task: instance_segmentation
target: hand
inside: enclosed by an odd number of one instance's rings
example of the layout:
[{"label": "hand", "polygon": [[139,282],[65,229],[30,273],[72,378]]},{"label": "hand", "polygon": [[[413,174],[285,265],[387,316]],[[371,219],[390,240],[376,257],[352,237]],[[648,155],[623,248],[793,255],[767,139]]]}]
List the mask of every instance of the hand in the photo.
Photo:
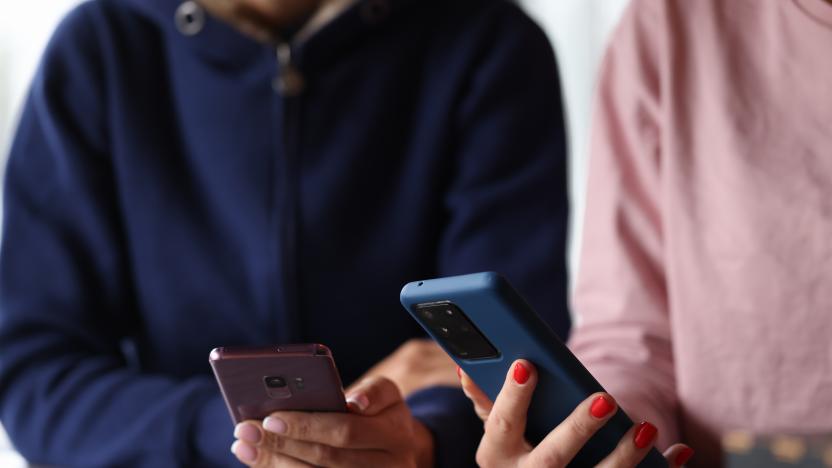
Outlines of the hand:
[{"label": "hand", "polygon": [[383,376],[395,382],[402,394],[406,398],[416,391],[433,386],[444,386],[459,387],[460,383],[456,373],[456,365],[434,341],[427,339],[411,339],[403,344],[393,353],[370,369],[359,381],[372,376]]},{"label": "hand", "polygon": [[319,8],[321,0],[197,0],[199,4],[215,17],[226,22],[253,39],[263,42],[274,42],[280,35],[288,35],[302,26]]},{"label": "hand", "polygon": [[347,396],[350,413],[280,412],[273,413],[262,422],[248,421],[238,424],[235,430],[236,440],[232,446],[232,451],[242,463],[251,467],[308,467],[312,466],[345,467],[389,466],[404,467],[427,467],[433,464],[433,439],[429,430],[412,417],[396,385],[390,380],[380,377],[371,377],[354,386]]},{"label": "hand", "polygon": [[[479,465],[485,467],[513,466],[518,467],[565,467],[593,435],[613,416],[617,409],[616,401],[607,393],[596,393],[578,405],[571,415],[547,435],[536,447],[532,447],[524,438],[526,415],[537,380],[537,375],[533,366],[525,360],[519,360],[514,363],[507,376],[501,392],[493,404],[489,399],[463,371],[459,372],[464,393],[474,402],[476,412],[485,423],[485,433],[478,449],[476,461]],[[658,431],[652,424],[645,422],[635,425],[626,433],[617,446],[598,466],[605,467],[634,467],[643,459],[654,444]],[[687,462],[693,454],[693,450],[681,443],[670,447],[664,454],[670,467],[678,467]]]}]

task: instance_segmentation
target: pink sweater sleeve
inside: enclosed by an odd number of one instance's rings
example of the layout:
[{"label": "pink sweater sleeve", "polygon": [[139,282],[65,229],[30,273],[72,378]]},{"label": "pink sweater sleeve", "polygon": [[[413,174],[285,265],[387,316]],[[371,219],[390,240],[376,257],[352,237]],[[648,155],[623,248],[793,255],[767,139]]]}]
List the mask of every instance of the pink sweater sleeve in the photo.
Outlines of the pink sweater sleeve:
[{"label": "pink sweater sleeve", "polygon": [[648,420],[659,428],[659,446],[665,447],[677,439],[675,384],[668,298],[663,259],[662,212],[663,208],[661,170],[662,154],[661,101],[662,82],[661,63],[663,36],[660,1],[636,0],[630,5],[613,37],[603,63],[594,114],[586,214],[580,262],[573,304],[578,319],[569,344],[575,353],[635,421]]}]

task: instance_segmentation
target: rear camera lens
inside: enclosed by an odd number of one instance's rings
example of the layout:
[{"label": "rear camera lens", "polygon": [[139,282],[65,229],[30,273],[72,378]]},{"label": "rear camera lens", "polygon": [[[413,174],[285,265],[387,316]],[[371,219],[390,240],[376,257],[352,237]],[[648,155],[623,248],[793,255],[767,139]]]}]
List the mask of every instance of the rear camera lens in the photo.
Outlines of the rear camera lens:
[{"label": "rear camera lens", "polygon": [[441,336],[446,337],[448,337],[450,334],[450,330],[446,327],[439,327],[438,329]]},{"label": "rear camera lens", "polygon": [[428,320],[432,320],[434,318],[434,314],[429,310],[423,310],[422,312],[422,316],[426,319]]},{"label": "rear camera lens", "polygon": [[454,311],[451,309],[446,309],[445,312],[445,314],[449,316],[453,316],[454,315]]},{"label": "rear camera lens", "polygon": [[281,377],[276,376],[264,377],[265,385],[269,388],[281,388],[286,387],[287,384],[285,379]]}]

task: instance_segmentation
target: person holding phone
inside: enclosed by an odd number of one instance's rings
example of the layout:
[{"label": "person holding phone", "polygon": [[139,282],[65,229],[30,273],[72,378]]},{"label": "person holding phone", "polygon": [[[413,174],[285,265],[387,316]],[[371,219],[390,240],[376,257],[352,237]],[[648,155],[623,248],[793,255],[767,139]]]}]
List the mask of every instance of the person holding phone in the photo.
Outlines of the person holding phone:
[{"label": "person holding phone", "polygon": [[832,85],[832,67],[827,46],[832,42],[832,3],[825,0],[760,1],[748,0],[634,0],[613,37],[603,64],[597,96],[582,255],[573,303],[578,319],[569,346],[629,415],[648,420],[657,428],[659,448],[681,438],[697,451],[690,466],[716,467],[722,465],[721,435],[738,428],[758,433],[832,433],[832,316],[832,264],[832,160],[829,155]]},{"label": "person holding phone", "polygon": [[[501,392],[493,403],[463,370],[457,369],[463,390],[474,404],[476,413],[485,422],[485,433],[479,447],[476,458],[479,465],[484,468],[505,466],[558,468],[568,466],[581,449],[613,416],[619,410],[616,401],[610,394],[601,392],[591,395],[577,407],[564,421],[559,424],[537,445],[532,448],[525,436],[527,414],[537,382],[537,372],[533,364],[525,360],[517,360],[511,365]],[[622,438],[618,445],[596,466],[605,467],[631,467],[639,464],[654,445],[658,434],[657,428],[647,420],[635,424]],[[690,460],[694,453],[693,449],[684,444],[678,443],[667,448],[663,454],[670,468],[681,467]]]},{"label": "person holding phone", "polygon": [[[459,388],[452,365],[430,344],[408,341],[425,335],[400,308],[395,294],[408,279],[491,269],[505,272],[563,337],[568,333],[564,247],[567,219],[565,137],[555,57],[546,36],[514,3],[504,0],[203,0],[94,0],[83,3],[60,24],[44,55],[21,118],[7,167],[0,269],[0,418],[16,448],[33,463],[62,466],[235,466],[240,463],[373,466],[382,454],[390,464],[461,466],[472,463],[482,427]],[[331,349],[355,411],[337,416],[298,412],[234,427],[207,362],[214,347],[277,345],[320,342]],[[324,463],[315,454],[335,455]]]}]

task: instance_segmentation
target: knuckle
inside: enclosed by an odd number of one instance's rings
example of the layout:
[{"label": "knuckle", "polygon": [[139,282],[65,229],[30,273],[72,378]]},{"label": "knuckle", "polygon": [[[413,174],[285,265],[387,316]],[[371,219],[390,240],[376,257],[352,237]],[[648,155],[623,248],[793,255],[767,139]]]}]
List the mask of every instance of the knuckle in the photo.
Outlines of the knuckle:
[{"label": "knuckle", "polygon": [[352,424],[342,424],[335,429],[334,434],[335,443],[339,446],[344,447],[348,447],[353,445],[355,441],[356,437],[356,431]]},{"label": "knuckle", "polygon": [[316,444],[313,449],[312,458],[316,465],[329,466],[337,464],[337,450],[330,446],[322,444]]},{"label": "knuckle", "polygon": [[280,452],[284,449],[286,444],[286,440],[282,437],[276,436],[269,436],[267,445],[270,450],[274,452]]},{"label": "knuckle", "polygon": [[417,352],[421,345],[421,341],[415,338],[411,338],[402,345],[402,349],[403,353],[413,353]]},{"label": "knuckle", "polygon": [[572,432],[576,435],[583,439],[589,439],[593,435],[595,431],[594,427],[583,418],[572,418],[570,421],[570,427]]},{"label": "knuckle", "polygon": [[401,393],[399,387],[393,381],[383,376],[378,389],[380,393],[383,393],[395,398],[401,398]]},{"label": "knuckle", "polygon": [[486,422],[486,432],[489,432],[495,435],[507,435],[511,433],[514,425],[512,423],[509,419],[498,413],[490,413]]},{"label": "knuckle", "polygon": [[420,339],[410,339],[401,346],[401,353],[402,357],[412,364],[416,364],[431,351],[431,344],[428,340]]},{"label": "knuckle", "polygon": [[306,421],[298,420],[288,425],[291,428],[293,428],[293,432],[295,436],[301,439],[306,440],[310,434],[310,424]]},{"label": "knuckle", "polygon": [[368,395],[371,400],[388,402],[401,397],[401,393],[397,384],[387,377],[379,376],[374,378],[372,385],[368,390]]},{"label": "knuckle", "polygon": [[540,453],[536,461],[535,466],[542,466],[550,468],[559,468],[567,466],[568,461],[560,452],[552,450],[548,450]]}]

